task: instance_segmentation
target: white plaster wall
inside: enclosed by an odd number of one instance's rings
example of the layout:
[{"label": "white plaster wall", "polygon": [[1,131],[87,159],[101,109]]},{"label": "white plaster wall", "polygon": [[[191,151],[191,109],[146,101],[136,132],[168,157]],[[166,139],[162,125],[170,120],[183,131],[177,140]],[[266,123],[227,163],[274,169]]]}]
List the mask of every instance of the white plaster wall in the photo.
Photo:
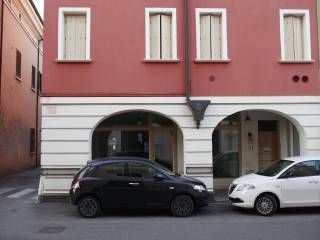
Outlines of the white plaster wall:
[{"label": "white plaster wall", "polygon": [[[185,169],[189,166],[212,167],[212,133],[216,125],[226,117],[237,112],[247,110],[268,110],[285,116],[296,125],[300,133],[301,153],[311,155],[320,154],[320,97],[219,97],[215,98],[209,97],[213,103],[208,107],[205,118],[201,125],[201,129],[196,129],[191,113],[185,103],[185,97],[144,97],[138,98],[68,97],[43,97],[42,102],[42,143],[41,164],[42,168],[81,168],[91,157],[91,135],[95,127],[105,118],[125,111],[134,110],[150,111],[161,114],[175,121],[181,130],[181,138],[179,142],[183,142],[178,148],[178,152],[182,152],[178,166],[180,170]],[[69,185],[70,179],[66,179],[64,185],[50,177],[41,177],[42,185],[45,192],[55,191],[60,189],[66,192]],[[207,184],[209,189],[213,189],[213,182],[211,173],[196,176]],[[248,153],[245,157],[253,158],[254,153]],[[248,167],[255,168],[254,163]],[[181,167],[181,159],[185,160]],[[183,149],[179,148],[183,145]]]}]

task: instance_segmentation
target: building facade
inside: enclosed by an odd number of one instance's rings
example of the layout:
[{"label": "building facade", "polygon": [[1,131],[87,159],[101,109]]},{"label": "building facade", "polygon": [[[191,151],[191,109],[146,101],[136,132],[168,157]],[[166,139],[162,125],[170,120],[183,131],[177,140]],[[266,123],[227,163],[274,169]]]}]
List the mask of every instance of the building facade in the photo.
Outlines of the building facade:
[{"label": "building facade", "polygon": [[240,5],[231,0],[201,0],[107,1],[71,1],[46,1],[45,9],[46,21],[44,44],[44,77],[42,101],[42,131],[41,176],[39,192],[43,196],[67,193],[74,173],[91,159],[112,156],[140,156],[161,163],[175,172],[198,178],[205,182],[209,189],[226,188],[235,177],[261,169],[282,157],[307,154],[311,155],[320,154],[320,106],[318,64],[317,0],[242,1]]},{"label": "building facade", "polygon": [[42,51],[40,46],[43,32],[43,25],[42,20],[31,1],[27,0],[20,1],[16,0],[3,0],[1,6],[1,43],[0,47],[1,69],[0,73],[1,77],[0,84],[0,178],[19,171],[37,166],[40,162],[37,156],[37,148],[36,140],[37,124],[38,90],[38,86],[37,82],[42,71]]}]

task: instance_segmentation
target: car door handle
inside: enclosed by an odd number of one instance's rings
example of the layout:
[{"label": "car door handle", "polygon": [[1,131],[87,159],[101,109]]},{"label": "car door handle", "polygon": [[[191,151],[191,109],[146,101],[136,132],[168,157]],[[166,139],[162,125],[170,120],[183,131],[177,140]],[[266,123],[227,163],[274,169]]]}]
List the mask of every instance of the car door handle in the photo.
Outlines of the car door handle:
[{"label": "car door handle", "polygon": [[316,184],[320,182],[317,180],[312,180],[308,182],[311,183],[309,184],[314,183]]},{"label": "car door handle", "polygon": [[140,184],[141,183],[131,182],[128,184],[131,186],[139,186]]}]

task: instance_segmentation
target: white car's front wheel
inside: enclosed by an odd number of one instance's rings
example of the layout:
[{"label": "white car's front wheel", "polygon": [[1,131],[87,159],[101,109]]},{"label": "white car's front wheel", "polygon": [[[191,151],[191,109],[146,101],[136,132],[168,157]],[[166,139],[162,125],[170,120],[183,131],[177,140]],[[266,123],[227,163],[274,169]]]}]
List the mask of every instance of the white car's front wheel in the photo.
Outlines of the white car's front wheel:
[{"label": "white car's front wheel", "polygon": [[256,213],[262,216],[270,216],[276,213],[278,208],[278,204],[275,198],[270,194],[263,194],[256,199],[255,204],[255,209]]}]

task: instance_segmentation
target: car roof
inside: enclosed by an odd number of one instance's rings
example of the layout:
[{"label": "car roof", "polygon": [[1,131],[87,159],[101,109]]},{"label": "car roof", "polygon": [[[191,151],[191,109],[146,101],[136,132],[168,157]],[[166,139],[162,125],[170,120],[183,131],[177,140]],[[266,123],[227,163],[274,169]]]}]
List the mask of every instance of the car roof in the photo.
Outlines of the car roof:
[{"label": "car roof", "polygon": [[89,161],[88,160],[88,165],[92,166],[96,166],[107,163],[123,161],[131,161],[145,163],[152,164],[153,162],[148,159],[141,158],[135,157],[110,157],[108,158],[104,158],[96,159]]},{"label": "car roof", "polygon": [[320,160],[320,156],[296,156],[294,157],[290,157],[282,159],[285,160],[296,162],[299,162],[316,160]]}]

